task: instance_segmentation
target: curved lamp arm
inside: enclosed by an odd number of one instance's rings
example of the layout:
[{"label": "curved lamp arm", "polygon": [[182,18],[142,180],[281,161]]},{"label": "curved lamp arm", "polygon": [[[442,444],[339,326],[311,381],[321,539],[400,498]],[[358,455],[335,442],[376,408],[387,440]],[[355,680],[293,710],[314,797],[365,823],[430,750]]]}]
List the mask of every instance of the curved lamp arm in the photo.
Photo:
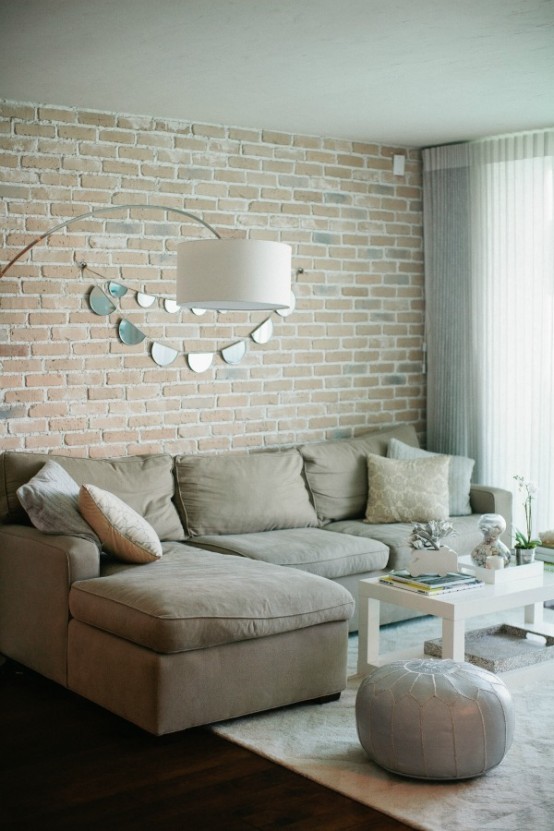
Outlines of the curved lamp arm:
[{"label": "curved lamp arm", "polygon": [[153,204],[123,204],[121,205],[114,205],[96,208],[62,222],[45,232],[35,239],[25,247],[0,270],[0,278],[4,276],[14,263],[15,263],[37,244],[58,231],[78,221],[98,214],[120,210],[135,208],[155,209],[167,212],[171,211],[177,213],[201,224],[212,233],[216,238],[221,239],[220,234],[210,225],[206,221],[192,213],[183,209],[175,208]]},{"label": "curved lamp arm", "polygon": [[177,303],[182,308],[203,308],[221,310],[287,309],[290,305],[291,267],[291,247],[283,243],[270,241],[233,239],[223,240],[218,232],[203,219],[186,210],[159,205],[137,204],[122,204],[96,208],[60,223],[42,234],[20,251],[0,272],[0,278],[4,276],[10,267],[38,243],[60,230],[80,220],[103,213],[136,208],[153,209],[177,213],[202,225],[216,237],[216,241],[197,240],[179,243],[177,250]]}]

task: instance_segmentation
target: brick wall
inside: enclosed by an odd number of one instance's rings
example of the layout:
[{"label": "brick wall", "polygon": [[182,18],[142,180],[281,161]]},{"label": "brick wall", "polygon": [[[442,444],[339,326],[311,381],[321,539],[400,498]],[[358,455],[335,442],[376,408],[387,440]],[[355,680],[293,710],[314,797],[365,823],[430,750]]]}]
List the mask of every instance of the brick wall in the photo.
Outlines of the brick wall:
[{"label": "brick wall", "polygon": [[[0,447],[99,456],[144,452],[206,452],[281,446],[355,434],[372,427],[407,421],[424,431],[425,385],[422,373],[423,293],[420,164],[418,151],[341,140],[3,101],[0,107],[0,186],[3,248],[1,268],[27,243],[63,221],[102,206],[132,203],[183,208],[201,216],[224,236],[247,236],[291,243],[296,310],[286,317],[262,312],[194,315],[191,311],[168,314],[162,298],[171,297],[176,238],[210,235],[173,212],[139,208],[90,217],[52,234],[18,261],[0,282]],[[88,296],[91,286],[105,287],[109,279],[130,287],[109,317],[91,311]],[[118,322],[128,318],[147,336],[141,344],[127,347],[118,338]],[[180,354],[170,366],[160,368],[149,355],[153,341],[175,348]],[[219,350],[241,339],[247,342],[246,355],[238,365],[228,365]],[[200,374],[188,368],[188,353],[215,352],[212,367]],[[269,315],[274,335],[266,344],[256,344],[250,334]],[[392,154],[407,153],[406,174],[400,177],[392,175]],[[156,295],[154,305],[146,310],[137,304],[137,291]]]}]

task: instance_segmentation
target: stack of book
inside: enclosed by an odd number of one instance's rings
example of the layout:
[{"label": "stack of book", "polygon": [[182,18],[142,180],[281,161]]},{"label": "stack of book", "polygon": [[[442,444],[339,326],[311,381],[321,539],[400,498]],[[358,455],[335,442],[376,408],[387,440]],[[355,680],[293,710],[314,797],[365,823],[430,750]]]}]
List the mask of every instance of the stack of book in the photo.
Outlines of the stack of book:
[{"label": "stack of book", "polygon": [[547,545],[543,545],[536,547],[536,559],[544,562],[544,568],[550,571],[554,570],[554,546]]},{"label": "stack of book", "polygon": [[459,572],[451,572],[444,576],[436,574],[425,574],[414,577],[406,570],[392,571],[387,575],[380,578],[380,582],[396,587],[429,595],[435,595],[450,592],[481,587],[484,583],[472,575]]}]

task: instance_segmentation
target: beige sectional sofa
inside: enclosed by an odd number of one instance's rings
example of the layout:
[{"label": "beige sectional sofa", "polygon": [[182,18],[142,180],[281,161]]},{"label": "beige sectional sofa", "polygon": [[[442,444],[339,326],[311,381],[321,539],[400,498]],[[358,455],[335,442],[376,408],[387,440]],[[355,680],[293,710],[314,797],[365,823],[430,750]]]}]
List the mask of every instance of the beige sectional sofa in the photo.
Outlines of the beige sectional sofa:
[{"label": "beige sectional sofa", "polygon": [[[396,441],[410,457],[419,453],[415,431],[407,425],[347,439],[270,452],[173,457],[163,454],[113,459],[87,459],[8,451],[0,459],[0,652],[153,733],[160,734],[297,702],[336,695],[346,686],[347,632],[356,628],[355,600],[358,580],[406,563],[411,522],[367,523],[363,518],[368,504],[368,460],[386,459]],[[145,561],[128,562],[126,548],[114,557],[110,535],[99,538],[79,513],[84,491],[95,494],[95,487],[146,526],[157,547]],[[476,525],[481,512],[500,512],[511,523],[511,495],[498,489],[470,486],[466,475],[466,513],[451,519],[458,533],[451,544],[462,555],[482,539]],[[49,478],[42,475],[55,461],[81,496],[56,501]],[[135,530],[121,531],[118,513],[107,515],[107,529],[127,543]],[[447,498],[458,485],[448,481]],[[391,610],[385,610],[385,622],[392,620]]]}]

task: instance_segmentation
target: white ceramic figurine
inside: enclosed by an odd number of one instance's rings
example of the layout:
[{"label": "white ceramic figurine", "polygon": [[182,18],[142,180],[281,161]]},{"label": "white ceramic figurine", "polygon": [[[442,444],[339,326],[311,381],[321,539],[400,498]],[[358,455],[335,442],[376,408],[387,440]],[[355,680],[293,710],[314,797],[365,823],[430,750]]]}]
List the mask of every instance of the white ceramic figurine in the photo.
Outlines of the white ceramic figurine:
[{"label": "white ceramic figurine", "polygon": [[[510,563],[511,555],[510,550],[499,538],[502,533],[506,530],[506,523],[503,517],[498,514],[485,514],[481,516],[479,523],[479,528],[483,534],[483,541],[476,546],[471,553],[471,557],[475,565],[482,567],[501,568],[506,566]],[[487,562],[490,558],[491,562]]]}]

